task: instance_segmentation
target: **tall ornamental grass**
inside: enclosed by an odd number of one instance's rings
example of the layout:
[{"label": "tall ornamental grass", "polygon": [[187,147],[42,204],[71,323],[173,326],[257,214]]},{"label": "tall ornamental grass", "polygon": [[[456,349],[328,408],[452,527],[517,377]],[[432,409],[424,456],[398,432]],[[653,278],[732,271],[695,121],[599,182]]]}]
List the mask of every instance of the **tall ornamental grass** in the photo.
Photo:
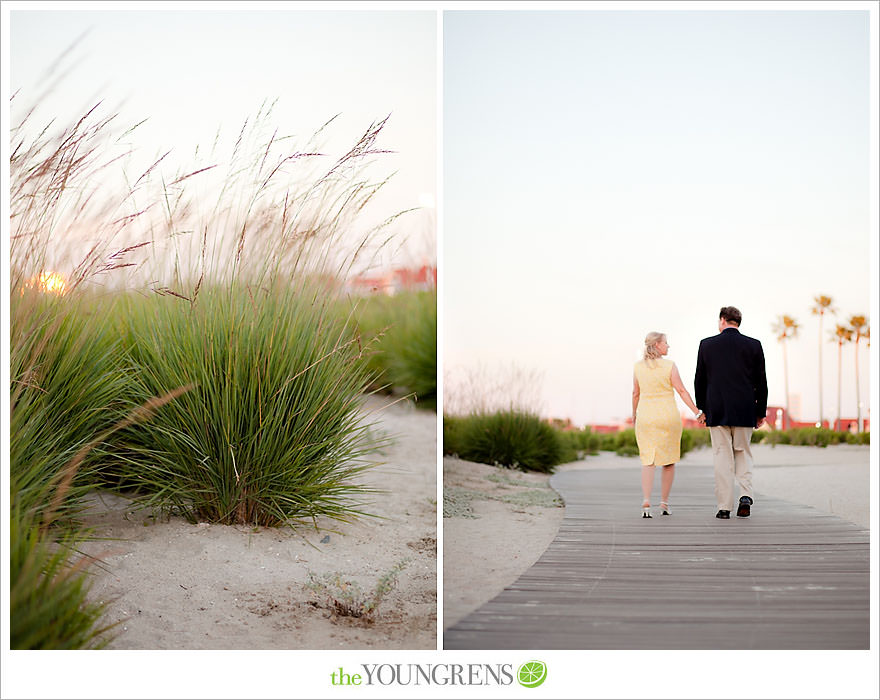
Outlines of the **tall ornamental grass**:
[{"label": "tall ornamental grass", "polygon": [[[94,107],[70,125],[33,124],[33,111],[13,99],[10,159],[10,553],[10,623],[12,648],[77,648],[99,646],[106,640],[99,621],[103,609],[88,602],[87,560],[77,556],[74,545],[86,536],[73,518],[86,490],[104,485],[135,486],[146,504],[211,521],[274,524],[323,515],[345,519],[360,513],[364,490],[353,478],[369,463],[365,453],[378,445],[359,410],[359,398],[371,380],[349,322],[328,310],[348,273],[382,249],[375,239],[397,216],[363,231],[356,218],[385,183],[368,181],[363,170],[382,150],[375,145],[385,121],[376,122],[339,159],[322,155],[318,141],[326,124],[298,149],[287,136],[265,129],[266,111],[241,129],[229,159],[204,150],[195,165],[170,172],[165,153],[142,171],[126,171],[137,126],[117,128],[118,118]],[[192,196],[188,186],[202,178],[215,178],[211,197]]]},{"label": "tall ornamental grass", "polygon": [[24,294],[13,294],[11,299],[10,406],[10,466],[15,485],[15,495],[24,510],[36,517],[47,508],[46,490],[69,477],[70,482],[59,505],[61,513],[75,511],[82,495],[95,485],[98,456],[92,449],[84,457],[75,474],[66,474],[64,468],[84,446],[119,420],[128,395],[129,381],[123,366],[119,340],[103,314],[92,312],[79,299],[44,295],[29,291]]},{"label": "tall ornamental grass", "polygon": [[358,331],[364,341],[372,344],[372,350],[366,354],[366,360],[375,377],[374,384],[377,389],[412,395],[419,407],[436,410],[437,380],[437,303],[436,290],[426,291],[402,291],[390,296],[376,295],[358,300],[355,315]]},{"label": "tall ornamental grass", "polygon": [[9,537],[10,545],[10,580],[9,599],[10,621],[10,648],[15,649],[63,649],[100,648],[110,640],[106,634],[112,626],[101,626],[100,621],[106,606],[88,601],[89,582],[83,568],[91,562],[86,558],[77,556],[74,551],[78,536],[69,531],[62,534],[50,533],[32,511],[23,510],[21,503],[15,500],[11,508]]},{"label": "tall ornamental grass", "polygon": [[417,405],[436,411],[437,387],[437,304],[436,292],[419,292],[405,298],[396,326],[391,331],[386,341],[380,348],[389,355],[389,373],[393,383],[416,395]]},{"label": "tall ornamental grass", "polygon": [[109,459],[109,480],[140,490],[143,503],[199,521],[277,525],[323,515],[345,520],[363,512],[360,498],[366,491],[352,480],[371,463],[367,456],[378,444],[359,412],[361,395],[371,377],[347,325],[328,312],[324,289],[312,283],[302,287],[280,286],[264,289],[239,286],[203,288],[193,305],[174,297],[131,297],[121,310],[126,357],[137,389],[135,402],[182,384],[193,388],[146,423],[117,434]]}]

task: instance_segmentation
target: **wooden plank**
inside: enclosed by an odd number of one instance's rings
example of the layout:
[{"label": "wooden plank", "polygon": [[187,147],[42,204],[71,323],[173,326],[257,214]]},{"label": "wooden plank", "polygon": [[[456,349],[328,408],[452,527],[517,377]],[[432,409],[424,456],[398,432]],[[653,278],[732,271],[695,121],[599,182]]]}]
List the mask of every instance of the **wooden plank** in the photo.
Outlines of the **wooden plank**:
[{"label": "wooden plank", "polygon": [[630,469],[580,470],[555,474],[550,483],[566,501],[565,517],[554,540],[536,564],[495,598],[444,632],[445,649],[869,649],[869,530],[803,505],[757,495],[750,519],[716,520],[711,465],[678,466],[672,516],[640,519],[638,471]]}]

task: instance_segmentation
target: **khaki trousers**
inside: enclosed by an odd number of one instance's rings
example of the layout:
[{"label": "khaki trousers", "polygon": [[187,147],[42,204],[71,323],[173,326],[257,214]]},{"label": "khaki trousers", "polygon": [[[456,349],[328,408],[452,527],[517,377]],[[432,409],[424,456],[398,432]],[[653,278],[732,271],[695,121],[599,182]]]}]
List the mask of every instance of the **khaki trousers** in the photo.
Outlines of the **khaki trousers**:
[{"label": "khaki trousers", "polygon": [[734,477],[740,486],[740,496],[753,497],[752,486],[752,472],[753,460],[750,448],[750,439],[754,429],[749,427],[719,426],[710,426],[709,428],[714,457],[715,495],[719,510],[734,511]]}]

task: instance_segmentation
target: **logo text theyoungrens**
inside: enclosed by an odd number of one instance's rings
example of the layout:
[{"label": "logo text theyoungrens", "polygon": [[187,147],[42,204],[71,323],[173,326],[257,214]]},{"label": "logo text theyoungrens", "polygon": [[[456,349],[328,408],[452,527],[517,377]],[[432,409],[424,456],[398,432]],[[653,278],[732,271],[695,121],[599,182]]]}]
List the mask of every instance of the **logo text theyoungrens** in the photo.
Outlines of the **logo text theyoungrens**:
[{"label": "logo text theyoungrens", "polygon": [[340,667],[331,673],[331,684],[335,686],[372,685],[412,685],[419,686],[440,685],[511,685],[514,681],[513,665],[507,664],[361,664],[362,672],[349,672]]}]

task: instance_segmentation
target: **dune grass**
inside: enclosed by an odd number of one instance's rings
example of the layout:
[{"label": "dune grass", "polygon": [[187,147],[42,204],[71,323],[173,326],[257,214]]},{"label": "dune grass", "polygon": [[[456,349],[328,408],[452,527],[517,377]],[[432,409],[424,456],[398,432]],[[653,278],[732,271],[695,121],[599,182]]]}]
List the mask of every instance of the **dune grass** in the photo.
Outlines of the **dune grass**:
[{"label": "dune grass", "polygon": [[137,402],[176,386],[193,386],[191,390],[148,422],[119,433],[112,443],[106,469],[109,482],[137,489],[144,504],[197,521],[275,525],[324,516],[347,520],[363,512],[357,498],[367,492],[353,478],[372,462],[366,456],[379,445],[360,414],[360,396],[371,378],[348,326],[327,311],[321,287],[254,289],[232,287],[204,287],[194,305],[173,297],[132,297],[119,310],[127,364],[131,367]]},{"label": "dune grass", "polygon": [[94,448],[111,432],[122,416],[127,379],[120,365],[120,345],[103,315],[86,313],[83,294],[62,298],[27,289],[11,296],[10,495],[10,644],[13,649],[59,649],[98,648],[109,642],[109,627],[99,624],[106,606],[88,601],[90,559],[76,553],[76,545],[89,535],[76,521],[84,494],[94,487],[100,464]]},{"label": "dune grass", "polygon": [[436,411],[437,383],[437,304],[436,290],[426,291],[405,290],[390,296],[375,294],[357,301],[358,306],[354,313],[358,330],[364,343],[372,344],[372,349],[364,355],[374,377],[373,384],[377,390],[391,391],[412,395],[418,407]]},{"label": "dune grass", "polygon": [[[33,292],[25,295],[11,295],[11,334],[10,463],[16,486],[16,495],[24,511],[38,517],[48,505],[45,496],[46,489],[62,479],[62,469],[84,445],[119,420],[127,394],[128,382],[121,360],[119,339],[114,336],[105,316],[88,312],[80,299],[50,297]],[[94,484],[96,457],[91,450],[80,464],[60,506],[63,512],[74,511],[81,496]]]},{"label": "dune grass", "polygon": [[99,624],[106,605],[88,601],[89,582],[83,571],[91,560],[76,555],[74,549],[79,536],[69,530],[60,536],[55,532],[48,532],[34,514],[23,509],[21,502],[13,501],[10,518],[10,582],[9,597],[10,623],[10,648],[15,649],[63,649],[100,648],[108,643],[111,626]]}]

